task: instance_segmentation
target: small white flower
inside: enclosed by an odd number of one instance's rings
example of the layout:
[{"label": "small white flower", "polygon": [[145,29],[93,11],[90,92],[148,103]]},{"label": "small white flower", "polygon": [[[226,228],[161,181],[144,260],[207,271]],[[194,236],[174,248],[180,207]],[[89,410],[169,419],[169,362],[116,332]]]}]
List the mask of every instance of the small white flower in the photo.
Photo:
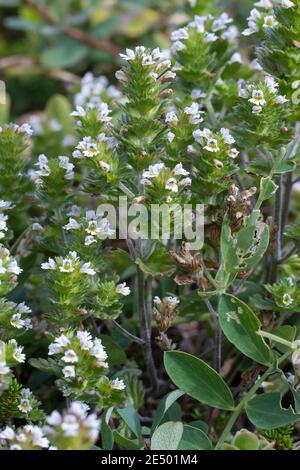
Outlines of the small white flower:
[{"label": "small white flower", "polygon": [[80,117],[84,117],[86,114],[86,112],[82,106],[76,106],[76,110],[71,113],[71,116]]},{"label": "small white flower", "polygon": [[171,123],[172,125],[176,125],[178,121],[178,118],[175,112],[171,111],[173,112],[169,112],[166,114],[165,121],[167,123]]},{"label": "small white flower", "polygon": [[174,168],[173,170],[172,170],[175,175],[178,176],[185,176],[189,175],[189,172],[183,168],[182,163],[178,163]]},{"label": "small white flower", "polygon": [[90,333],[85,331],[78,331],[76,335],[80,342],[80,345],[81,349],[85,350],[89,350],[93,347],[93,343],[92,338]]},{"label": "small white flower", "polygon": [[252,111],[253,114],[261,114],[261,113],[263,109],[261,106],[253,106]]},{"label": "small white flower", "polygon": [[264,18],[264,22],[263,26],[266,28],[273,28],[275,24],[275,20],[274,16],[270,15],[269,15]]},{"label": "small white flower", "polygon": [[171,143],[172,143],[175,137],[175,134],[173,132],[169,131],[167,134],[167,140]]},{"label": "small white flower", "polygon": [[232,144],[235,143],[235,140],[230,133],[229,129],[225,128],[221,128],[220,132],[221,132],[223,139],[224,143],[228,144]]},{"label": "small white flower", "polygon": [[206,32],[204,37],[204,41],[207,43],[211,43],[216,41],[218,40],[218,36],[216,34],[212,33],[208,33]]},{"label": "small white flower", "polygon": [[293,300],[291,296],[287,293],[283,295],[282,300],[283,304],[287,306],[291,305],[293,302]]},{"label": "small white flower", "polygon": [[121,380],[117,378],[111,381],[111,386],[113,389],[120,390],[124,390],[126,387],[123,381],[124,380]]},{"label": "small white flower", "polygon": [[126,82],[128,80],[126,75],[124,71],[122,70],[118,70],[117,72],[116,70],[115,76],[118,80]]},{"label": "small white flower", "polygon": [[21,315],[22,314],[18,313],[12,316],[10,320],[10,324],[14,327],[18,329],[22,329],[24,326],[24,320],[21,319]]},{"label": "small white flower", "polygon": [[166,167],[165,166],[164,163],[158,163],[154,165],[150,165],[148,169],[143,172],[143,178],[154,178],[158,177],[162,169]]},{"label": "small white flower", "polygon": [[172,46],[172,51],[174,52],[178,52],[182,51],[186,49],[186,45],[181,41],[178,40],[174,42]]},{"label": "small white flower", "polygon": [[7,272],[15,274],[15,275],[19,275],[23,270],[20,268],[15,260],[12,260],[9,264],[7,268]]},{"label": "small white flower", "polygon": [[22,399],[20,402],[19,406],[18,404],[18,409],[22,412],[27,414],[28,413],[32,410],[32,407],[29,400],[27,399]]},{"label": "small white flower", "polygon": [[271,9],[273,8],[273,5],[271,1],[269,0],[260,0],[253,5],[260,8]]},{"label": "small white flower", "polygon": [[11,427],[7,426],[6,427],[0,434],[0,439],[13,440],[15,437],[15,433],[13,429]]},{"label": "small white flower", "polygon": [[169,178],[166,183],[165,188],[165,189],[169,190],[173,192],[178,192],[178,188],[177,181],[175,178]]},{"label": "small white flower", "polygon": [[70,344],[70,340],[64,335],[62,335],[60,336],[54,340],[54,342],[49,345],[49,350],[48,354],[50,355],[57,354],[63,351],[64,348]]},{"label": "small white flower", "polygon": [[238,63],[242,64],[243,62],[242,58],[240,53],[236,52],[237,53],[234,53],[230,59],[229,58],[228,64]]},{"label": "small white flower", "polygon": [[249,102],[257,106],[262,106],[267,103],[266,102],[264,98],[264,94],[262,90],[256,89],[255,88],[252,92],[252,96],[249,100]]},{"label": "small white flower", "polygon": [[69,218],[69,223],[62,227],[66,230],[77,230],[81,228],[81,225],[73,218]]},{"label": "small white flower", "polygon": [[233,149],[230,149],[228,153],[229,157],[234,159],[238,157],[239,153],[239,151],[235,148],[231,148]]},{"label": "small white flower", "polygon": [[51,258],[48,258],[48,262],[42,263],[41,268],[45,270],[54,270],[56,269],[56,265],[55,261]]},{"label": "small white flower", "polygon": [[74,267],[71,259],[65,259],[62,261],[62,265],[59,268],[60,272],[70,273],[74,272],[75,268]]},{"label": "small white flower", "polygon": [[116,290],[118,294],[120,294],[124,296],[128,296],[130,293],[130,288],[125,284],[127,283],[121,283],[116,286]]},{"label": "small white flower", "polygon": [[285,9],[287,9],[295,7],[295,3],[289,0],[281,0],[281,7]]},{"label": "small white flower", "polygon": [[21,346],[19,346],[15,348],[12,355],[15,360],[19,363],[24,363],[26,359],[26,355],[23,353],[22,352],[24,348]]},{"label": "small white flower", "polygon": [[109,164],[101,160],[99,161],[99,165],[104,172],[109,172],[111,167],[110,166]]},{"label": "small white flower", "polygon": [[123,59],[127,61],[134,60],[135,58],[135,52],[131,49],[127,48],[126,50],[126,54],[121,53],[120,56]]},{"label": "small white flower", "polygon": [[89,235],[85,237],[85,243],[84,241],[85,246],[89,246],[94,243],[97,243],[97,240],[91,235]]},{"label": "small white flower", "polygon": [[64,356],[62,358],[63,361],[69,363],[74,363],[78,362],[78,357],[75,351],[71,349],[70,349],[66,351]]},{"label": "small white flower", "polygon": [[193,183],[192,182],[191,178],[187,177],[188,178],[184,178],[179,181],[179,185],[182,186],[187,187],[185,186],[189,186]]},{"label": "small white flower", "polygon": [[8,367],[4,361],[0,361],[0,375],[5,375],[9,373],[10,371],[9,367]]},{"label": "small white flower", "polygon": [[271,93],[277,93],[277,89],[279,85],[275,80],[274,78],[270,76],[266,76],[264,80],[264,81],[268,88]]},{"label": "small white flower", "polygon": [[284,104],[289,101],[285,96],[286,95],[279,95],[274,98],[274,103],[277,104]]},{"label": "small white flower", "polygon": [[90,275],[95,275],[96,273],[96,271],[92,268],[90,267],[92,263],[88,262],[82,265],[80,269],[80,273]]},{"label": "small white flower", "polygon": [[62,370],[62,372],[65,378],[71,378],[75,377],[75,367],[73,366],[65,366]]},{"label": "small white flower", "polygon": [[210,137],[207,141],[206,145],[204,146],[204,150],[205,149],[210,152],[214,152],[215,153],[219,151],[218,141],[216,139],[212,139]]},{"label": "small white flower", "polygon": [[185,28],[181,28],[177,30],[172,32],[171,35],[171,40],[174,41],[185,40],[189,38],[189,34],[187,29]]}]

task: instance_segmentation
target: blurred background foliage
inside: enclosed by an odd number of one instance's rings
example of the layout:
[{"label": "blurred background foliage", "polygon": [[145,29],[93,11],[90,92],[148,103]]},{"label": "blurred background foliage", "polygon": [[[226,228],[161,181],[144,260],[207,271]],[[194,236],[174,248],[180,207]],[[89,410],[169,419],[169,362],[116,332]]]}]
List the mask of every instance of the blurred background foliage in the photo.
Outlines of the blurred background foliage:
[{"label": "blurred background foliage", "polygon": [[[58,93],[65,94],[72,84],[76,84],[80,77],[89,70],[98,75],[104,74],[114,83],[114,73],[119,65],[118,51],[141,44],[151,47],[167,48],[169,44],[169,36],[172,29],[186,22],[188,15],[193,14],[189,0],[0,0],[0,78],[5,81],[8,95],[14,98],[9,100],[11,120],[30,112],[44,109],[51,96]],[[239,28],[245,27],[245,19],[253,3],[253,0],[222,0],[214,2],[217,8],[225,9],[235,16]],[[202,14],[210,3],[205,0],[197,0],[196,13]],[[0,120],[8,119],[7,110],[0,109]]]}]

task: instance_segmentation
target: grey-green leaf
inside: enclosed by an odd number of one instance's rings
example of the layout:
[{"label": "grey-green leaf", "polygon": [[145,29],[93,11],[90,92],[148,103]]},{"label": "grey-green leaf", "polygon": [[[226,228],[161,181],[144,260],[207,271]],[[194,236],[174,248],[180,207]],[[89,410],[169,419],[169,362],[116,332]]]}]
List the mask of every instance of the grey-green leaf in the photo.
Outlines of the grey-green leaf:
[{"label": "grey-green leaf", "polygon": [[212,450],[212,444],[208,436],[201,430],[197,428],[190,425],[184,425],[183,434],[180,442],[177,449],[180,450]]},{"label": "grey-green leaf", "polygon": [[255,426],[264,429],[272,429],[294,423],[300,419],[300,415],[295,413],[291,407],[287,409],[282,408],[281,403],[281,394],[278,392],[273,392],[255,396],[247,405],[246,410],[247,416]]},{"label": "grey-green leaf", "polygon": [[180,422],[168,422],[164,423],[156,429],[151,439],[151,450],[177,450],[179,444],[181,440],[183,433],[183,424]]}]

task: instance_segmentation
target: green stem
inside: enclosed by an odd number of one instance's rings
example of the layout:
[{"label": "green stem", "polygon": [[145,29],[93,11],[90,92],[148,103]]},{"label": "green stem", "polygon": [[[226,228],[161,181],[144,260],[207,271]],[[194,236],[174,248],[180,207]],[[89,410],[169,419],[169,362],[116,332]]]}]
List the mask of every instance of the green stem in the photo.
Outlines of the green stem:
[{"label": "green stem", "polygon": [[[271,374],[276,371],[276,367],[273,365],[267,369],[261,377],[245,395],[240,402],[236,408],[234,412],[230,418],[226,426],[215,447],[215,450],[221,450],[223,445],[227,438],[240,414],[249,401],[250,401],[256,392],[267,378]],[[279,358],[277,363],[278,365],[284,361],[288,357],[289,357],[292,352],[293,351],[289,351]]]}]

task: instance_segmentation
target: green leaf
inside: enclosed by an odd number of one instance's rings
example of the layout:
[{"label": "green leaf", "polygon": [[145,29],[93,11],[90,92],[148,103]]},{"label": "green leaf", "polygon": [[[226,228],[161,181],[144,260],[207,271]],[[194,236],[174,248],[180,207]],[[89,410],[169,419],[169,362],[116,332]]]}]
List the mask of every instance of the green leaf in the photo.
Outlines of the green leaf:
[{"label": "green leaf", "polygon": [[272,392],[259,395],[250,400],[245,409],[249,420],[257,427],[264,429],[272,429],[296,422],[300,419],[300,415],[295,414],[295,413],[291,407],[287,409],[282,408],[281,403],[281,394],[278,392]]},{"label": "green leaf", "polygon": [[141,435],[141,427],[138,415],[136,411],[131,403],[128,403],[126,407],[118,409],[117,412],[127,425],[130,430],[136,435],[134,436],[140,437]]},{"label": "green leaf", "polygon": [[167,395],[161,400],[157,409],[154,416],[151,430],[153,434],[153,432],[156,428],[161,422],[165,414],[172,405],[185,393],[181,390],[174,390]]},{"label": "green leaf", "polygon": [[102,446],[103,450],[111,450],[113,449],[114,441],[114,435],[108,423],[112,413],[114,407],[110,407],[104,414],[104,416],[101,423],[101,430]]},{"label": "green leaf", "polygon": [[[287,325],[283,325],[272,330],[272,334],[279,337],[291,342],[294,341],[296,336],[297,330],[296,326]],[[289,348],[288,347],[276,342],[273,343],[279,351],[283,353],[287,352]]]},{"label": "green leaf", "polygon": [[126,362],[126,355],[124,351],[110,336],[106,335],[101,335],[99,336],[105,348],[109,358],[108,360],[109,362],[109,366],[111,367],[122,364]]},{"label": "green leaf", "polygon": [[219,409],[230,410],[234,408],[233,398],[229,388],[222,378],[218,375],[216,371],[209,366],[203,361],[187,353],[174,351],[169,351],[164,353],[164,364],[167,372],[172,381],[181,389],[189,395],[199,401],[208,405]]},{"label": "green leaf", "polygon": [[133,440],[131,440],[123,436],[119,433],[116,430],[114,433],[114,439],[117,444],[123,448],[127,450],[142,450],[144,446],[144,445],[143,441]]},{"label": "green leaf", "polygon": [[41,60],[44,67],[49,68],[67,68],[72,67],[78,64],[85,59],[88,55],[90,49],[86,46],[72,41],[67,41],[58,45],[47,48],[41,55]]},{"label": "green leaf", "polygon": [[268,199],[273,195],[274,195],[278,187],[272,180],[270,177],[265,177],[260,179],[260,191],[258,199],[256,204],[256,208],[259,208],[263,202],[264,201]]},{"label": "green leaf", "polygon": [[29,361],[30,365],[35,368],[40,370],[50,375],[62,376],[61,370],[61,368],[57,365],[56,361],[50,358],[48,360],[41,358],[30,358]]},{"label": "green leaf", "polygon": [[234,296],[227,294],[221,296],[219,304],[219,319],[222,330],[229,341],[240,351],[247,356],[259,363],[266,365],[271,363],[270,351],[267,345],[262,338],[262,337],[257,334],[261,326],[259,319],[247,305]]},{"label": "green leaf", "polygon": [[170,256],[163,247],[156,248],[146,261],[139,258],[136,259],[136,263],[145,274],[150,275],[154,277],[160,277],[169,275],[175,271],[175,267],[173,262]]},{"label": "green leaf", "polygon": [[183,434],[180,442],[177,449],[180,450],[212,450],[212,444],[208,436],[201,430],[197,428],[190,425],[184,425]]},{"label": "green leaf", "polygon": [[151,439],[151,450],[175,450],[177,449],[183,434],[183,424],[180,422],[167,422],[158,427],[155,431]]}]

